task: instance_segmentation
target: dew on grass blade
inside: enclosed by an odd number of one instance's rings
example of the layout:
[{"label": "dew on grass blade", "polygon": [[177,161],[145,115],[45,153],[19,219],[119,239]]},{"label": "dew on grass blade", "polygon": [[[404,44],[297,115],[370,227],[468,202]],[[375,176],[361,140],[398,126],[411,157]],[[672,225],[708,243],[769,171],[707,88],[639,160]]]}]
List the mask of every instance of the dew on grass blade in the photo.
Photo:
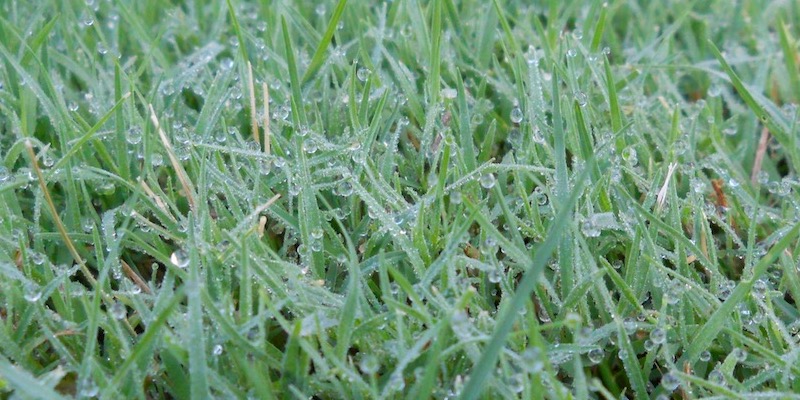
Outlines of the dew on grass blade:
[{"label": "dew on grass blade", "polygon": [[664,329],[662,328],[654,328],[650,333],[650,337],[649,335],[650,340],[652,340],[654,344],[658,345],[663,344],[666,340],[666,333]]},{"label": "dew on grass blade", "polygon": [[220,344],[218,344],[214,346],[212,350],[212,354],[215,356],[218,356],[222,354],[224,350],[223,346]]},{"label": "dew on grass blade", "polygon": [[26,301],[33,303],[38,301],[42,298],[42,293],[38,285],[31,282],[25,283],[24,291],[23,295]]},{"label": "dew on grass blade", "polygon": [[190,256],[186,251],[182,249],[178,249],[173,252],[170,257],[170,260],[172,264],[180,268],[186,268],[189,264],[190,260]]},{"label": "dew on grass blade", "polygon": [[363,67],[358,69],[356,74],[359,81],[364,82],[369,78],[371,71],[368,69]]},{"label": "dew on grass blade", "polygon": [[510,120],[515,124],[519,124],[523,119],[523,114],[522,110],[518,107],[514,107],[511,112],[510,115]]},{"label": "dew on grass blade", "polygon": [[663,375],[661,380],[661,384],[665,389],[669,391],[673,391],[678,388],[680,384],[680,380],[674,375],[670,373],[666,373],[668,374]]},{"label": "dew on grass blade", "polygon": [[595,348],[591,350],[590,350],[587,355],[589,359],[589,361],[593,364],[598,364],[604,359],[605,355],[604,351],[600,348]]},{"label": "dew on grass blade", "polygon": [[580,107],[585,107],[588,103],[588,96],[583,92],[578,91],[574,93],[574,96],[576,101]]},{"label": "dew on grass blade", "polygon": [[509,377],[507,381],[508,387],[512,392],[516,393],[520,393],[524,390],[525,384],[525,380],[523,375],[518,373],[519,374],[514,374]]},{"label": "dew on grass blade", "polygon": [[699,357],[700,361],[707,362],[711,359],[711,354],[708,350],[704,350],[706,351],[701,352]]},{"label": "dew on grass blade", "polygon": [[464,310],[458,310],[452,315],[451,320],[451,327],[454,333],[463,340],[471,338],[471,324],[472,324],[468,315]]},{"label": "dew on grass blade", "polygon": [[597,213],[593,214],[586,219],[581,226],[582,233],[588,237],[598,237],[603,230],[609,230],[616,229],[619,227],[613,212],[604,212],[602,213]]},{"label": "dew on grass blade", "polygon": [[488,189],[490,189],[495,186],[496,180],[492,173],[485,173],[487,174],[482,175],[480,179],[480,184],[483,188]]},{"label": "dew on grass blade", "polygon": [[111,306],[109,311],[111,316],[116,320],[120,320],[124,319],[127,315],[127,311],[125,305],[118,301],[115,301]]},{"label": "dew on grass blade", "polygon": [[725,386],[726,382],[725,378],[722,372],[716,369],[713,369],[708,375],[708,379],[709,381],[718,385]]},{"label": "dew on grass blade", "polygon": [[89,377],[90,378],[85,378],[80,380],[78,384],[78,396],[83,397],[91,398],[97,396],[99,392],[99,387],[95,383],[93,379]]},{"label": "dew on grass blade", "polygon": [[544,369],[544,364],[541,350],[537,347],[532,346],[525,349],[520,355],[521,365],[524,370],[529,373],[537,373]]},{"label": "dew on grass blade", "polygon": [[361,372],[365,374],[370,375],[377,373],[380,368],[380,363],[379,359],[375,356],[371,354],[367,354],[361,353],[359,363],[358,365]]},{"label": "dew on grass blade", "polygon": [[734,359],[735,360],[740,363],[744,362],[747,358],[748,354],[747,351],[741,348],[734,348],[732,352],[731,351],[731,355]]}]

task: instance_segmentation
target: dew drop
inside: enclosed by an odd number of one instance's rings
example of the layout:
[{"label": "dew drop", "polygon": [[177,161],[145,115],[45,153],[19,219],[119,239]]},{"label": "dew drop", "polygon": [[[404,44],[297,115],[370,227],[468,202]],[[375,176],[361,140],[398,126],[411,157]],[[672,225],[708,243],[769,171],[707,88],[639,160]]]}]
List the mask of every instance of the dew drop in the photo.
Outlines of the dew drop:
[{"label": "dew drop", "polygon": [[662,328],[654,328],[650,333],[650,337],[649,335],[650,340],[652,340],[654,344],[658,345],[663,344],[666,340],[666,333],[664,329]]},{"label": "dew drop", "polygon": [[747,351],[741,348],[734,348],[731,354],[736,361],[740,363],[744,362],[747,358],[748,354]]},{"label": "dew drop", "polygon": [[585,107],[588,103],[588,96],[583,92],[578,91],[574,95],[575,99],[579,106],[581,107]]},{"label": "dew drop", "polygon": [[111,316],[116,320],[120,320],[124,319],[127,315],[127,311],[125,305],[118,301],[115,301],[111,306],[109,311]]},{"label": "dew drop", "polygon": [[364,82],[368,79],[371,73],[372,72],[368,69],[363,67],[357,70],[356,74],[359,81]]},{"label": "dew drop", "polygon": [[179,250],[174,251],[170,257],[170,260],[172,264],[180,268],[186,268],[189,264],[190,260],[190,256],[186,251],[182,249],[177,249]]},{"label": "dew drop", "polygon": [[510,115],[510,120],[515,124],[519,124],[523,119],[523,114],[522,110],[518,107],[514,107],[511,112]]},{"label": "dew drop", "polygon": [[508,387],[512,392],[516,393],[520,393],[524,390],[525,384],[525,380],[522,374],[514,374],[509,377],[507,381]]},{"label": "dew drop", "polygon": [[668,374],[663,375],[661,381],[661,385],[667,390],[671,392],[678,388],[680,384],[680,380],[674,375],[670,373],[666,373]]},{"label": "dew drop", "polygon": [[593,364],[598,364],[604,359],[605,355],[604,351],[600,348],[595,348],[591,350],[590,350],[587,355],[589,359],[589,361]]},{"label": "dew drop", "polygon": [[30,282],[25,285],[24,289],[24,293],[23,295],[26,301],[34,303],[40,300],[42,296],[42,293],[37,285],[31,282]]},{"label": "dew drop", "polygon": [[380,367],[380,363],[377,357],[371,354],[362,354],[360,358],[358,366],[361,371],[365,374],[370,375],[377,373]]},{"label": "dew drop", "polygon": [[488,189],[490,189],[495,186],[496,180],[493,174],[491,173],[487,173],[483,175],[482,175],[480,179],[480,184],[483,188]]},{"label": "dew drop", "polygon": [[97,396],[99,392],[99,388],[94,382],[91,378],[84,378],[79,381],[78,386],[78,395],[81,397],[85,397],[89,398]]}]

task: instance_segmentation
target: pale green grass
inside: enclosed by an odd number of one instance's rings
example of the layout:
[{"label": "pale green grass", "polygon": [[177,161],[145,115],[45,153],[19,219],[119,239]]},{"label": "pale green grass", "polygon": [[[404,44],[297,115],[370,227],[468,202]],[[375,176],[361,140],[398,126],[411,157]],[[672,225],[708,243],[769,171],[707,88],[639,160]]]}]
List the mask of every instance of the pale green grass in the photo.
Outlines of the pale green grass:
[{"label": "pale green grass", "polygon": [[[798,127],[800,6],[794,1],[668,1],[550,2],[536,7],[521,1],[396,0],[389,2],[181,2],[101,0],[29,1],[0,0],[0,398],[410,398],[799,398],[800,388],[800,223],[800,131]],[[269,115],[265,115],[263,84],[269,87]],[[262,125],[270,123],[269,148]]]}]

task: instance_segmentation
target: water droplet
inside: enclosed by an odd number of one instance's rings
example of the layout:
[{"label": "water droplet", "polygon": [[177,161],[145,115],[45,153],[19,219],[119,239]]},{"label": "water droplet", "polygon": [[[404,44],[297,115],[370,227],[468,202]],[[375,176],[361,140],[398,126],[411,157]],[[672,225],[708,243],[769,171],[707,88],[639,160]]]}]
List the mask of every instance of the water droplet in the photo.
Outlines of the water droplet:
[{"label": "water droplet", "polygon": [[339,196],[346,197],[350,196],[353,192],[353,188],[351,183],[347,181],[342,181],[337,187],[337,193]]},{"label": "water droplet", "polygon": [[511,112],[510,115],[511,122],[515,124],[519,124],[523,119],[523,114],[522,110],[518,107],[514,107]]},{"label": "water droplet", "polygon": [[454,205],[456,205],[461,204],[462,200],[462,196],[461,192],[457,191],[454,191],[450,193],[450,203]]},{"label": "water droplet", "polygon": [[129,128],[126,137],[126,142],[132,145],[138,145],[142,140],[142,130],[139,126],[134,126]]},{"label": "water droplet", "polygon": [[661,328],[654,328],[650,333],[650,337],[649,335],[650,340],[652,340],[654,344],[659,345],[663,344],[666,340],[667,335],[665,330]]},{"label": "water droplet", "polygon": [[522,374],[514,374],[509,377],[507,381],[508,387],[512,392],[516,393],[520,393],[524,390],[525,384],[525,380]]},{"label": "water droplet", "polygon": [[487,277],[488,281],[495,284],[500,282],[502,278],[502,270],[499,268],[491,268],[487,273]]},{"label": "water droplet", "polygon": [[663,375],[661,380],[661,384],[663,388],[671,392],[678,388],[680,384],[680,380],[674,375],[670,373],[666,373],[668,374]]},{"label": "water droplet", "polygon": [[721,371],[714,369],[708,375],[708,379],[709,381],[718,385],[723,385],[723,387],[726,383],[726,382],[725,378]]},{"label": "water droplet", "polygon": [[731,354],[734,359],[735,360],[740,363],[744,362],[747,358],[748,354],[747,351],[741,348],[734,348]]},{"label": "water droplet", "polygon": [[707,350],[702,352],[701,353],[699,357],[702,362],[708,362],[711,358],[711,353]]},{"label": "water droplet", "polygon": [[30,258],[31,262],[35,265],[40,265],[44,264],[46,258],[43,254],[36,252],[31,252],[30,254]]},{"label": "water droplet", "polygon": [[579,92],[575,92],[574,96],[576,101],[580,107],[585,107],[588,103],[588,96],[583,92],[577,91]]},{"label": "water droplet", "polygon": [[576,40],[580,40],[582,39],[584,34],[583,33],[582,29],[578,28],[579,29],[575,29],[572,33],[572,37]]},{"label": "water droplet", "polygon": [[544,363],[542,360],[542,354],[541,350],[537,347],[527,347],[520,355],[520,358],[522,362],[522,368],[529,373],[537,373],[544,369]]},{"label": "water droplet", "polygon": [[455,89],[449,88],[444,88],[446,89],[442,89],[441,93],[443,98],[448,99],[455,99],[457,96],[457,92]]},{"label": "water droplet", "polygon": [[496,180],[492,173],[485,173],[487,174],[482,175],[480,179],[480,184],[483,188],[488,189],[490,189],[495,186]]},{"label": "water droplet", "polygon": [[752,290],[752,294],[756,297],[763,300],[766,296],[768,289],[768,285],[766,281],[762,279],[758,279],[754,284]]},{"label": "water droplet", "polygon": [[364,374],[371,375],[377,373],[380,367],[380,363],[378,358],[371,354],[363,354],[362,352],[359,362],[359,368]]},{"label": "water droplet", "polygon": [[124,319],[127,315],[127,311],[125,305],[118,301],[115,301],[111,306],[109,311],[111,316],[116,320],[120,320]]},{"label": "water droplet", "polygon": [[613,212],[605,212],[603,213],[597,213],[593,214],[584,221],[581,228],[583,234],[588,237],[599,237],[602,230],[607,230],[616,229],[619,227]]},{"label": "water droplet", "polygon": [[587,355],[589,359],[592,364],[598,364],[604,359],[605,355],[604,351],[600,348],[595,348],[591,350],[590,350]]},{"label": "water droplet", "polygon": [[629,165],[634,166],[638,165],[638,158],[636,149],[633,146],[629,146],[622,150],[622,159],[626,161]]},{"label": "water droplet", "polygon": [[463,340],[471,338],[471,328],[472,324],[468,315],[464,310],[458,310],[452,315],[451,320],[451,327],[454,333]]},{"label": "water droplet", "polygon": [[372,72],[368,69],[363,67],[358,69],[356,74],[359,81],[364,82],[368,79],[371,73]]},{"label": "water droplet", "polygon": [[25,286],[23,295],[26,301],[33,303],[38,301],[42,298],[42,293],[39,288],[35,283],[29,282]]},{"label": "water droplet", "polygon": [[177,249],[179,250],[174,251],[170,257],[170,260],[172,264],[180,268],[186,268],[189,264],[190,260],[190,256],[186,251],[182,249]]},{"label": "water droplet", "polygon": [[222,354],[224,349],[222,345],[220,344],[218,344],[214,346],[212,350],[212,354],[215,356],[218,356]]},{"label": "water droplet", "polygon": [[78,395],[81,397],[87,397],[89,398],[97,396],[99,392],[99,388],[94,382],[91,378],[84,378],[79,381],[78,386]]},{"label": "water droplet", "polygon": [[568,58],[573,58],[577,56],[577,51],[574,49],[569,49],[566,54]]}]

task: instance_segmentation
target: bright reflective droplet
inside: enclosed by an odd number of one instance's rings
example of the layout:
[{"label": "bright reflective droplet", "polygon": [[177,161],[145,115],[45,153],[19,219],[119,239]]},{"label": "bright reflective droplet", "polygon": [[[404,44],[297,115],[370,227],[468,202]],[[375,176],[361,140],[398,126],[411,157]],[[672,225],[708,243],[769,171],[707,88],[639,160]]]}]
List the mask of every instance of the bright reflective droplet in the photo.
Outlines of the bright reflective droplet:
[{"label": "bright reflective droplet", "polygon": [[490,189],[495,186],[496,180],[493,174],[489,173],[482,175],[480,179],[480,184],[483,188],[488,189]]},{"label": "bright reflective droplet", "polygon": [[603,359],[604,359],[605,355],[604,351],[600,348],[596,348],[591,350],[590,350],[587,355],[591,363],[596,364],[600,363]]},{"label": "bright reflective droplet", "polygon": [[680,384],[680,380],[674,375],[670,373],[666,373],[668,374],[663,375],[661,380],[661,384],[665,389],[669,391],[673,391],[678,388]]},{"label": "bright reflective droplet", "polygon": [[518,124],[521,122],[523,118],[523,114],[522,110],[518,107],[514,107],[511,112],[510,115],[511,122]]},{"label": "bright reflective droplet", "polygon": [[25,286],[23,295],[26,301],[33,303],[38,301],[42,298],[42,293],[37,285],[29,281]]},{"label": "bright reflective droplet", "polygon": [[115,319],[119,320],[123,319],[127,316],[127,312],[126,308],[123,304],[116,300],[111,306],[109,312],[111,316]]},{"label": "bright reflective droplet", "polygon": [[184,268],[188,266],[190,261],[190,256],[186,251],[182,249],[177,249],[179,250],[174,251],[170,257],[170,260],[172,264],[180,268]]},{"label": "bright reflective droplet", "polygon": [[658,345],[663,344],[666,340],[666,333],[664,329],[660,328],[656,328],[651,331],[649,338],[653,341],[654,344]]}]

